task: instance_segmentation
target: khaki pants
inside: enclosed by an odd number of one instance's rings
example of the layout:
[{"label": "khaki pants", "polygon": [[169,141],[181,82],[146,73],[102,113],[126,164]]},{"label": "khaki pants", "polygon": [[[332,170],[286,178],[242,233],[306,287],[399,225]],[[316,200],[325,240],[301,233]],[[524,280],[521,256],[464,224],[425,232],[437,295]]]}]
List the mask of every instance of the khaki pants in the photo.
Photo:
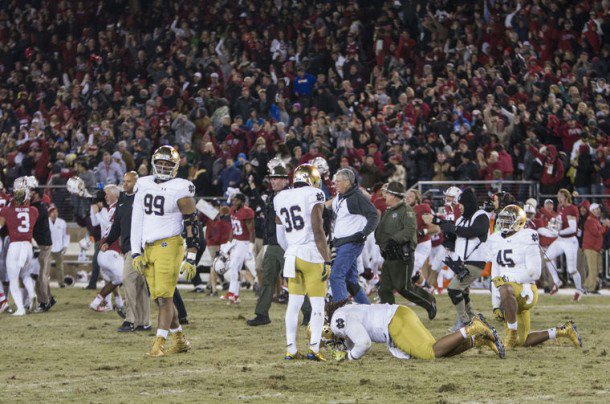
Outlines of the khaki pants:
[{"label": "khaki pants", "polygon": [[599,277],[599,274],[601,270],[601,253],[594,250],[588,249],[583,250],[585,259],[588,268],[588,272],[583,287],[588,291],[592,291],[596,290]]},{"label": "khaki pants", "polygon": [[263,274],[263,265],[264,251],[263,238],[256,238],[253,248],[253,254],[255,261],[255,268],[259,282],[262,282]]},{"label": "khaki pants", "polygon": [[126,317],[125,321],[133,323],[134,327],[150,325],[150,301],[145,278],[133,269],[131,252],[130,251],[125,254],[125,259],[123,275],[123,286],[127,303],[126,308]]},{"label": "khaki pants", "polygon": [[57,252],[51,252],[51,258],[55,264],[57,279],[58,282],[60,286],[64,285],[64,276],[63,255],[61,251]]},{"label": "khaki pants", "polygon": [[36,292],[39,303],[49,303],[51,297],[50,284],[50,270],[49,261],[51,250],[51,246],[39,246],[40,250],[39,257],[40,268],[39,275],[36,281]]}]

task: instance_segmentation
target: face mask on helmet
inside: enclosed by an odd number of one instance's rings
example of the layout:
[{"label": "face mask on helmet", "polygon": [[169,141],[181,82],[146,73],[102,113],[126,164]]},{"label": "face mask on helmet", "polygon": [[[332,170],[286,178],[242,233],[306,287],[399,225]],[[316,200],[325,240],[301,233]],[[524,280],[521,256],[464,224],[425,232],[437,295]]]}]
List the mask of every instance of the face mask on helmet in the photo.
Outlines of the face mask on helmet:
[{"label": "face mask on helmet", "polygon": [[312,165],[308,164],[303,164],[295,169],[294,174],[293,181],[295,184],[300,183],[304,183],[316,188],[320,188],[320,174],[317,168]]},{"label": "face mask on helmet", "polygon": [[154,152],[152,159],[152,169],[154,177],[159,180],[164,181],[170,180],[176,177],[178,170],[180,158],[179,154],[172,146],[161,146]]},{"label": "face mask on helmet", "polygon": [[29,189],[25,188],[20,188],[22,189],[16,189],[13,196],[15,201],[20,204],[22,204],[29,199]]},{"label": "face mask on helmet", "polygon": [[514,205],[509,205],[500,212],[496,221],[497,226],[499,231],[503,234],[509,234],[514,233],[520,230],[524,227],[526,219],[525,212],[520,208]]}]

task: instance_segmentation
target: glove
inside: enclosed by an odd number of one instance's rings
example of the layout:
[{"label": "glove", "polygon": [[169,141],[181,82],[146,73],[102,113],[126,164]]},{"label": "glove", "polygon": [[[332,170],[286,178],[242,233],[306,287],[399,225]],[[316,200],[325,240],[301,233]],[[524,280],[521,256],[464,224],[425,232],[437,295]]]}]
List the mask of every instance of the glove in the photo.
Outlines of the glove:
[{"label": "glove", "polygon": [[422,229],[418,231],[417,234],[418,237],[424,237],[426,234],[426,230],[424,229]]},{"label": "glove", "polygon": [[133,267],[140,275],[145,276],[148,266],[144,259],[144,257],[140,254],[133,254],[132,256],[133,260],[132,265]]},{"label": "glove", "polygon": [[494,308],[493,311],[493,313],[497,321],[504,322],[505,319],[503,310],[500,308]]},{"label": "glove", "polygon": [[338,361],[343,361],[347,359],[347,352],[345,351],[334,351],[333,355],[335,360]]},{"label": "glove", "polygon": [[323,268],[321,280],[324,282],[329,278],[331,271],[331,266],[330,262],[325,262],[323,266]]},{"label": "glove", "polygon": [[439,225],[440,228],[443,233],[448,233],[452,234],[455,233],[455,223],[451,221],[447,221],[442,223]]},{"label": "glove", "polygon": [[507,283],[508,283],[508,280],[506,276],[498,276],[491,279],[495,287],[498,288]]},{"label": "glove", "polygon": [[187,253],[187,257],[182,261],[180,268],[180,274],[183,275],[186,281],[189,282],[194,278],[197,272],[195,260],[194,257],[196,253]]},{"label": "glove", "polygon": [[531,284],[523,284],[523,289],[520,295],[524,298],[526,299],[526,304],[530,304],[533,302],[534,298],[534,294],[531,287]]}]

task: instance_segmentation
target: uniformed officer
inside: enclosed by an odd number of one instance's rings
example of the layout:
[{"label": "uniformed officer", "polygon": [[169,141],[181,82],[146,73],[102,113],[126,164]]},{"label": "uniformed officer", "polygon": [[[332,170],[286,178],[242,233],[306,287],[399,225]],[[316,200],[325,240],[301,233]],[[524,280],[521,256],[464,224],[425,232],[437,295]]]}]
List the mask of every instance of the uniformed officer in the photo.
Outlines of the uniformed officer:
[{"label": "uniformed officer", "polygon": [[414,263],[414,256],[413,252],[417,244],[417,227],[415,213],[404,201],[405,192],[402,184],[398,182],[389,182],[383,189],[383,194],[388,207],[381,219],[375,234],[376,241],[380,248],[385,260],[382,269],[379,296],[382,303],[395,304],[393,289],[397,290],[403,297],[427,310],[429,318],[433,319],[436,315],[436,302],[434,297],[426,291],[414,284],[411,279]]}]

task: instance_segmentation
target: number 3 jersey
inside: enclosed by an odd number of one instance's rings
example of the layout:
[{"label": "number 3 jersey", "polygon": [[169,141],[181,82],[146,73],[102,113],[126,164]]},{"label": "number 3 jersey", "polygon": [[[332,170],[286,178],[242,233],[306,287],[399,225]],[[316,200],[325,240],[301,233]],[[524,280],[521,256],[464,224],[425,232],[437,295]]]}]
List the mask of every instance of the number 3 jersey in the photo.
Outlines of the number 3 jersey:
[{"label": "number 3 jersey", "polygon": [[39,213],[36,207],[30,206],[8,206],[1,209],[0,214],[1,217],[5,218],[5,227],[7,228],[10,242],[26,241],[31,242],[33,237],[33,232],[34,226],[38,218]]},{"label": "number 3 jersey", "polygon": [[535,230],[527,229],[523,229],[510,236],[505,237],[499,232],[492,234],[485,245],[488,251],[487,261],[492,262],[492,277],[501,276],[506,276],[509,281],[523,284],[532,283],[539,279],[541,272],[541,257],[539,247],[538,234]]},{"label": "number 3 jersey", "polygon": [[311,222],[312,211],[314,206],[318,204],[324,204],[325,200],[324,192],[319,189],[309,186],[302,187],[284,190],[278,193],[275,197],[273,202],[276,215],[280,220],[284,228],[288,247],[286,251],[286,255],[293,255],[307,262],[314,263],[323,263],[324,260],[317,248]]},{"label": "number 3 jersey", "polygon": [[190,181],[178,178],[167,181],[156,183],[153,176],[146,176],[137,180],[136,187],[136,193],[133,205],[131,229],[131,248],[133,254],[141,252],[144,244],[171,237],[181,234],[183,229],[183,218],[177,203],[180,199],[194,196],[195,188]]}]

